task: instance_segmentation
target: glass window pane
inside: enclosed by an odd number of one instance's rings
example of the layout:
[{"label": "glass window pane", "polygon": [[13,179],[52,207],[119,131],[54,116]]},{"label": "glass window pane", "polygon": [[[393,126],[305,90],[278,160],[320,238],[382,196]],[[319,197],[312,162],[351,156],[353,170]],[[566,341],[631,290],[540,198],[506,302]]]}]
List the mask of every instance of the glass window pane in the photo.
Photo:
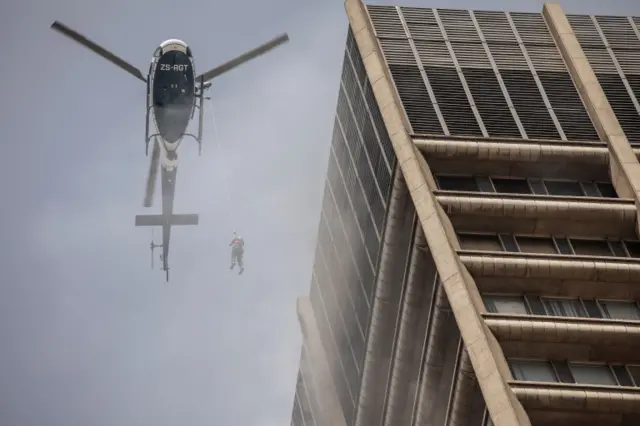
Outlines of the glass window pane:
[{"label": "glass window pane", "polygon": [[628,257],[626,252],[621,241],[609,241],[609,244],[612,251],[616,257]]},{"label": "glass window pane", "polygon": [[490,178],[485,176],[476,176],[476,181],[479,188],[480,192],[494,193],[495,191],[491,182]]},{"label": "glass window pane", "polygon": [[640,242],[638,241],[624,241],[624,243],[630,256],[636,258],[640,258]]},{"label": "glass window pane", "polygon": [[519,296],[510,296],[491,295],[483,297],[488,310],[498,313],[515,314],[520,314],[524,315],[528,314],[524,298]]},{"label": "glass window pane", "polygon": [[592,318],[602,318],[602,314],[599,307],[595,300],[583,300],[582,302],[586,309],[588,316]]},{"label": "glass window pane", "polygon": [[571,238],[571,243],[574,249],[575,255],[596,256],[614,256],[609,247],[606,240],[598,240],[576,239]]},{"label": "glass window pane", "polygon": [[579,183],[575,181],[559,181],[545,180],[545,185],[550,195],[567,196],[582,196],[584,195],[581,187]]},{"label": "glass window pane", "polygon": [[521,252],[526,253],[534,253],[553,254],[557,254],[557,250],[555,246],[551,237],[527,237],[517,236],[516,239],[520,248]]},{"label": "glass window pane", "polygon": [[567,255],[573,255],[574,253],[572,248],[567,238],[554,238],[556,244],[560,253],[560,254]]},{"label": "glass window pane", "polygon": [[640,312],[635,302],[601,301],[599,302],[608,318],[614,319],[625,320],[640,320]]},{"label": "glass window pane", "polygon": [[560,382],[565,383],[573,383],[575,382],[568,364],[563,361],[551,361],[552,364],[555,370]]},{"label": "glass window pane", "polygon": [[468,191],[478,192],[479,188],[474,177],[468,176],[438,176],[436,177],[439,188],[443,190]]},{"label": "glass window pane", "polygon": [[511,361],[510,364],[514,378],[517,380],[527,381],[548,382],[557,382],[556,376],[550,363],[545,361]]},{"label": "glass window pane", "polygon": [[599,190],[603,197],[610,198],[618,198],[618,196],[613,185],[610,183],[598,183],[597,185]]},{"label": "glass window pane", "polygon": [[626,386],[630,387],[634,386],[630,376],[626,369],[624,365],[617,365],[615,366],[611,366],[617,379],[619,384],[622,386]]},{"label": "glass window pane", "polygon": [[542,180],[538,179],[530,179],[529,182],[534,194],[541,195],[546,195],[547,193],[546,189]]},{"label": "glass window pane", "polygon": [[640,365],[627,365],[627,368],[633,379],[635,383],[635,386],[640,387]]},{"label": "glass window pane", "polygon": [[581,182],[581,184],[586,195],[586,196],[593,197],[601,197],[601,195],[595,183],[593,182]]},{"label": "glass window pane", "polygon": [[542,303],[539,297],[530,295],[525,297],[531,310],[533,315],[546,315],[546,312]]},{"label": "glass window pane", "polygon": [[503,251],[502,246],[499,240],[497,235],[468,234],[459,234],[459,239],[461,246],[463,250],[475,250],[498,251]]},{"label": "glass window pane", "polygon": [[544,305],[547,310],[548,315],[552,316],[573,317],[585,317],[587,316],[579,300],[573,299],[563,299],[543,298],[542,300]]},{"label": "glass window pane", "polygon": [[617,382],[610,369],[607,365],[585,364],[569,364],[576,383],[581,384],[605,385],[616,386]]},{"label": "glass window pane", "polygon": [[500,239],[506,251],[511,252],[518,252],[520,251],[513,235],[509,234],[500,234]]},{"label": "glass window pane", "polygon": [[493,183],[497,193],[504,193],[527,194],[531,194],[531,190],[528,183],[526,179],[512,179],[492,178]]}]

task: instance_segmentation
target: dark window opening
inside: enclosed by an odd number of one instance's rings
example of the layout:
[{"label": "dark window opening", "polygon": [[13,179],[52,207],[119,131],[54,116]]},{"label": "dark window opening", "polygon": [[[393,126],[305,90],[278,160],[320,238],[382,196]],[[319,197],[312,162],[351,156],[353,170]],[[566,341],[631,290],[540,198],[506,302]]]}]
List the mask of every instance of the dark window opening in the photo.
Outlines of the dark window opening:
[{"label": "dark window opening", "polygon": [[550,195],[565,196],[583,196],[584,194],[581,187],[579,183],[575,181],[550,181],[545,181],[545,185]]},{"label": "dark window opening", "polygon": [[611,198],[618,198],[617,192],[616,191],[614,187],[611,183],[597,183],[597,186],[602,196],[602,197]]},{"label": "dark window opening", "polygon": [[571,239],[571,243],[574,249],[575,255],[596,256],[612,256],[613,254],[606,240],[602,240]]},{"label": "dark window opening", "polygon": [[634,258],[640,258],[640,241],[624,241],[625,246],[630,256]]},{"label": "dark window opening", "polygon": [[465,191],[469,191],[478,192],[479,188],[477,182],[473,177],[461,176],[437,176],[437,182],[440,189],[444,190]]},{"label": "dark window opening", "polygon": [[492,180],[497,193],[531,194],[531,189],[526,179],[511,179],[493,178]]},{"label": "dark window opening", "polygon": [[521,252],[526,253],[556,254],[557,254],[557,250],[553,242],[553,239],[549,237],[523,237],[517,236],[516,239],[520,248]]},{"label": "dark window opening", "polygon": [[460,244],[463,250],[474,250],[497,251],[503,251],[503,249],[499,239],[497,235],[468,234],[459,235]]}]

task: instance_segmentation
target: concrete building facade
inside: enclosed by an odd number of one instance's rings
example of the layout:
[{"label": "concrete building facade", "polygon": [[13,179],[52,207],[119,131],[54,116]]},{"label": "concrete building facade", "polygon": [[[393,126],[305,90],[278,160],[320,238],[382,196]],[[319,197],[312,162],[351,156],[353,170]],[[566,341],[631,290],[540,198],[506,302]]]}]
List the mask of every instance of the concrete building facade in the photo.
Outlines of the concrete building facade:
[{"label": "concrete building facade", "polygon": [[640,18],[565,14],[558,4],[546,3],[541,13],[514,13],[364,5],[360,0],[345,0],[349,27],[310,291],[298,300],[298,313],[304,337],[291,426],[541,426],[640,425],[640,244],[637,212],[640,193]]}]

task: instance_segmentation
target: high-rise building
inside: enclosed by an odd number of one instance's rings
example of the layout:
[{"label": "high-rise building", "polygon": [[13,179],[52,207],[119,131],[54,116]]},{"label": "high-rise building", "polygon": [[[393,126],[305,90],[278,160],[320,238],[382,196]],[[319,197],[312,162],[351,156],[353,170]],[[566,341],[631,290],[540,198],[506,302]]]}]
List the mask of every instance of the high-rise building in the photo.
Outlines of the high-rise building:
[{"label": "high-rise building", "polygon": [[545,4],[542,13],[514,13],[364,5],[360,0],[345,0],[349,26],[310,292],[297,303],[304,339],[292,422],[293,426],[547,426],[640,426],[640,247],[637,209],[640,197],[640,18],[566,15],[558,4]]}]

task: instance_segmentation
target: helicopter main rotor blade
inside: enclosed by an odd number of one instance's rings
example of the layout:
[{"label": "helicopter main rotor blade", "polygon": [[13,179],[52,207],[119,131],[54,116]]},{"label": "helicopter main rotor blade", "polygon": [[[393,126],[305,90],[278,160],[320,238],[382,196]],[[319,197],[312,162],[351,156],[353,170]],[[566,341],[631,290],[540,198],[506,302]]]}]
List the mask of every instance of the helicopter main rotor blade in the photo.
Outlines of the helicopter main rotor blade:
[{"label": "helicopter main rotor blade", "polygon": [[51,29],[55,30],[84,46],[114,64],[143,82],[146,82],[146,78],[141,71],[119,57],[100,46],[79,33],[56,20],[51,26]]},{"label": "helicopter main rotor blade", "polygon": [[145,196],[143,204],[147,208],[152,206],[156,183],[159,163],[160,152],[160,148],[159,144],[154,137],[153,145],[152,154],[150,158],[150,163],[146,186]]},{"label": "helicopter main rotor blade", "polygon": [[220,75],[271,50],[289,41],[289,36],[285,33],[260,46],[253,49],[223,64],[204,73],[197,77],[197,81],[202,81],[207,82]]}]

